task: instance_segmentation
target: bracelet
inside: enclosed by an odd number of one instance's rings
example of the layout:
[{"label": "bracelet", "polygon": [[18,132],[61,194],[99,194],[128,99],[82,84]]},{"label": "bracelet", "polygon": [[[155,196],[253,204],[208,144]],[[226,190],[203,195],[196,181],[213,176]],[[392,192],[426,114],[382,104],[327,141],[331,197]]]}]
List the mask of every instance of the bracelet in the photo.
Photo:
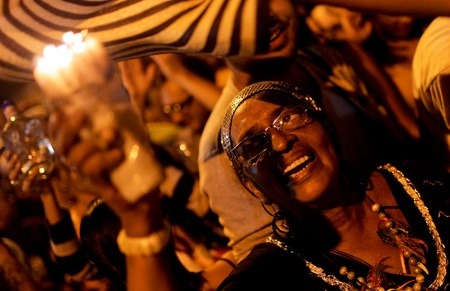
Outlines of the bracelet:
[{"label": "bracelet", "polygon": [[171,230],[171,225],[164,219],[164,225],[162,229],[149,235],[145,237],[128,237],[124,229],[120,231],[117,237],[117,242],[119,249],[123,254],[133,256],[149,256],[157,254],[161,252],[168,244],[170,240],[172,231]]}]

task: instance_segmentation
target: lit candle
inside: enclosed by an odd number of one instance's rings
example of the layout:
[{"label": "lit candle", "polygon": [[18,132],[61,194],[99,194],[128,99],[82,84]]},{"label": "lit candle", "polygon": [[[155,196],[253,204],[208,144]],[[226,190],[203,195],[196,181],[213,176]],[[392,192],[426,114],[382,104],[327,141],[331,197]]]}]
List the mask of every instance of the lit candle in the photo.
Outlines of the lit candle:
[{"label": "lit candle", "polygon": [[85,32],[78,33],[68,32],[63,35],[62,42],[59,46],[49,45],[44,48],[42,56],[38,57],[35,68],[34,73],[35,80],[47,96],[51,98],[65,97],[69,96],[83,87],[91,85],[100,85],[104,83],[111,73],[112,64],[104,47],[95,38],[87,38]]},{"label": "lit candle", "polygon": [[91,121],[90,127],[80,129],[79,134],[81,138],[90,138],[96,141],[99,147],[103,146],[102,135],[113,128],[117,128],[123,141],[124,161],[110,172],[111,181],[125,198],[130,201],[135,201],[153,189],[157,188],[164,177],[164,172],[151,147],[145,127],[140,118],[132,108],[128,94],[122,84],[119,74],[115,74],[114,67],[103,45],[93,38],[88,38],[85,33],[76,33],[68,32],[63,35],[62,44],[58,46],[50,45],[45,48],[42,56],[38,58],[34,72],[35,79],[37,83],[50,100],[50,106],[59,106],[64,105],[64,110],[81,110],[87,113]]}]

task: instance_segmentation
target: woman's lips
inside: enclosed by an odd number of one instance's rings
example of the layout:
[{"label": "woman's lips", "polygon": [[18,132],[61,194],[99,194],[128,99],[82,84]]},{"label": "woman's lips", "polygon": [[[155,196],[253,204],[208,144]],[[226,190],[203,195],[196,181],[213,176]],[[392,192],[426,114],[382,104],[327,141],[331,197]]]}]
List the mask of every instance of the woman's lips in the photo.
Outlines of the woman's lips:
[{"label": "woman's lips", "polygon": [[288,166],[284,171],[284,175],[289,177],[292,178],[300,173],[302,173],[311,162],[315,159],[315,155],[306,155],[301,157]]},{"label": "woman's lips", "polygon": [[270,51],[280,50],[279,49],[285,46],[288,41],[287,26],[287,25],[282,22],[278,20],[279,21],[273,21],[273,25],[271,26],[270,33]]}]

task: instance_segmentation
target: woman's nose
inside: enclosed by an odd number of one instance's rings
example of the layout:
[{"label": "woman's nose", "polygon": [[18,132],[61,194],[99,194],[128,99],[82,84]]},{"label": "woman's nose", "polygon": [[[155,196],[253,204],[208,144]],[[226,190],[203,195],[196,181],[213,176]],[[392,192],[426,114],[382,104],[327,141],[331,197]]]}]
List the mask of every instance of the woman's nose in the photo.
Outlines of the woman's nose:
[{"label": "woman's nose", "polygon": [[282,131],[275,128],[271,128],[270,127],[269,132],[271,138],[272,148],[275,151],[280,152],[284,152],[289,150],[292,144],[297,138],[295,135],[288,133]]}]

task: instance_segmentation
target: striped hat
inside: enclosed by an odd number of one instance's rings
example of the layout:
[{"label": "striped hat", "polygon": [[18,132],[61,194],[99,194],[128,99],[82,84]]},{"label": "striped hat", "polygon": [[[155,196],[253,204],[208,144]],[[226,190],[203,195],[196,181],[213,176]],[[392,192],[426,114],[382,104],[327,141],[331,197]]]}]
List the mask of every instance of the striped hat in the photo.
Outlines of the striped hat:
[{"label": "striped hat", "polygon": [[64,32],[87,29],[89,34],[97,38],[108,50],[115,61],[124,60],[158,53],[173,52],[204,53],[220,56],[235,55],[252,55],[256,53],[257,48],[267,48],[269,41],[264,25],[268,25],[266,21],[256,21],[260,19],[268,19],[268,5],[266,0],[112,0],[80,0],[76,1],[54,0],[2,0],[0,11],[0,79],[8,81],[28,81],[33,79],[32,72],[35,56],[41,55],[43,48],[48,44],[59,44]]}]

